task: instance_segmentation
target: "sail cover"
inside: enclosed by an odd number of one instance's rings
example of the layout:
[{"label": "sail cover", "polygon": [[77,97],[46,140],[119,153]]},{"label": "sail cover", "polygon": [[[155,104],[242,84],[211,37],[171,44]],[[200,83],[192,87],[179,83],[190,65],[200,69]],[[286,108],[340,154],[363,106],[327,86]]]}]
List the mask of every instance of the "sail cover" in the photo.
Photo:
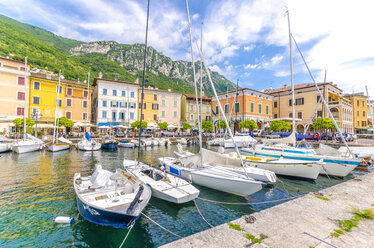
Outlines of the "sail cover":
[{"label": "sail cover", "polygon": [[62,143],[72,144],[73,143],[69,140],[63,137],[58,137],[60,138],[56,139]]},{"label": "sail cover", "polygon": [[90,136],[88,132],[86,132],[85,137],[88,141],[91,141],[92,137]]},{"label": "sail cover", "polygon": [[289,135],[289,136],[284,138],[270,139],[262,139],[262,142],[265,144],[296,144],[296,136],[294,132]]},{"label": "sail cover", "polygon": [[[240,167],[241,163],[240,159],[237,158],[237,156],[233,157],[226,156],[216,152],[205,149],[201,149],[201,151],[203,155],[203,163],[206,164],[222,166],[236,167]],[[195,155],[186,157],[180,158],[181,163],[185,166],[188,167],[200,167],[201,161],[200,157],[200,153]]]}]

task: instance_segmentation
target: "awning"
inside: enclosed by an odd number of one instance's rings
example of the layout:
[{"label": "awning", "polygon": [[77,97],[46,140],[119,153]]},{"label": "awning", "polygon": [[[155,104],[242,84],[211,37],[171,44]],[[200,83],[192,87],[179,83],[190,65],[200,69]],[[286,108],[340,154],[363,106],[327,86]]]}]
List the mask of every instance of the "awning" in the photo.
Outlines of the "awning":
[{"label": "awning", "polygon": [[113,126],[111,127],[117,126],[120,124],[118,123],[99,123],[99,127],[102,126]]},{"label": "awning", "polygon": [[80,122],[76,122],[75,124],[74,122],[74,127],[79,127],[84,126],[84,123]]},{"label": "awning", "polygon": [[48,124],[38,123],[37,126],[37,128],[53,128],[54,127],[53,124]]}]

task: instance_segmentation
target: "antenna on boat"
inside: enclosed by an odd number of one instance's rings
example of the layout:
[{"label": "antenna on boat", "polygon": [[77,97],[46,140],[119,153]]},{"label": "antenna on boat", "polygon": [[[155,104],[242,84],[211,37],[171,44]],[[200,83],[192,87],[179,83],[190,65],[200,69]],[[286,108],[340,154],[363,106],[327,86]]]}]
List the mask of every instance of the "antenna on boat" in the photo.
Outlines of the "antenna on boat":
[{"label": "antenna on boat", "polygon": [[144,97],[144,90],[145,78],[146,66],[147,48],[148,31],[149,13],[150,0],[148,0],[147,9],[146,31],[145,38],[144,57],[143,68],[142,86],[141,95],[141,105],[140,118],[139,133],[139,137],[138,156],[138,162],[140,159],[140,154],[141,142],[142,124],[143,107]]},{"label": "antenna on boat", "polygon": [[[201,118],[199,108],[198,96],[197,89],[196,77],[195,70],[194,60],[193,51],[192,34],[191,29],[191,25],[189,11],[188,4],[188,0],[186,0],[186,6],[188,22],[189,32],[190,43],[191,57],[193,74],[193,78],[195,90],[195,96],[197,111],[198,127],[199,135],[199,139],[201,164],[200,166],[203,166],[203,162],[202,145],[201,123]],[[201,90],[200,93],[201,95]]]}]

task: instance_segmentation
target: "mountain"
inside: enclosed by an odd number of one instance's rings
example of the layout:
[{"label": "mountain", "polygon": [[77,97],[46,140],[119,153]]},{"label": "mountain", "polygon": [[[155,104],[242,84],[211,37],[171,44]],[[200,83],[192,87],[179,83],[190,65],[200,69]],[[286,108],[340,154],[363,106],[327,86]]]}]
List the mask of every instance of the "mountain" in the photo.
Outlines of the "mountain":
[{"label": "mountain", "polygon": [[[141,83],[142,76],[143,64],[144,44],[121,44],[114,41],[107,41],[83,42],[65,38],[54,34],[48,31],[35,26],[19,22],[6,16],[0,15],[0,55],[3,56],[13,55],[13,59],[23,60],[24,56],[28,56],[28,61],[32,67],[44,68],[48,66],[48,70],[57,72],[61,69],[68,80],[86,79],[87,71],[91,70],[91,78],[96,77],[102,72],[104,78],[128,81],[133,81],[138,77]],[[194,93],[191,62],[181,61],[175,61],[151,47],[147,47],[147,62],[146,85],[158,86],[161,90],[170,87],[174,91],[184,93]],[[223,76],[216,72],[211,72],[212,79],[218,92],[226,91],[226,88],[233,89],[235,85]],[[206,75],[203,76],[205,95],[212,95],[213,93]],[[195,66],[197,81],[200,77],[200,62],[196,62]]]}]

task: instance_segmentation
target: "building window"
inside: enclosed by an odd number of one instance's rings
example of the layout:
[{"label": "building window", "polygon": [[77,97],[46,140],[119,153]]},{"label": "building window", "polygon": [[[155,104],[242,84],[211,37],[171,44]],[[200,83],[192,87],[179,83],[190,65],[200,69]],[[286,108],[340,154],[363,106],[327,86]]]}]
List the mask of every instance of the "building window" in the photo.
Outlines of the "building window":
[{"label": "building window", "polygon": [[357,109],[357,117],[359,117],[359,111]]},{"label": "building window", "polygon": [[289,106],[292,106],[292,99],[289,99]]},{"label": "building window", "polygon": [[129,107],[132,108],[136,108],[136,103],[129,103]]},{"label": "building window", "polygon": [[365,105],[365,101],[363,99],[362,104],[363,108]]},{"label": "building window", "polygon": [[104,88],[103,91],[103,95],[107,95],[107,89]]},{"label": "building window", "polygon": [[363,117],[366,117],[366,113],[367,112],[363,111]]},{"label": "building window", "polygon": [[317,95],[316,99],[318,104],[318,102],[319,102],[321,98],[320,95]]},{"label": "building window", "polygon": [[25,93],[23,92],[17,92],[17,100],[25,100]]},{"label": "building window", "polygon": [[219,107],[220,106],[216,105],[216,115],[220,114],[219,113]]},{"label": "building window", "polygon": [[298,112],[297,115],[300,120],[301,118],[302,120],[303,116],[302,112]]},{"label": "building window", "polygon": [[36,90],[40,90],[40,82],[33,82],[33,89]]},{"label": "building window", "polygon": [[72,105],[72,99],[67,98],[66,101],[66,107],[71,107]]},{"label": "building window", "polygon": [[117,96],[117,90],[112,90],[112,94],[113,96]]},{"label": "building window", "polygon": [[154,94],[154,101],[157,101],[157,94]]},{"label": "building window", "polygon": [[18,77],[18,85],[25,85],[25,78],[23,77]]},{"label": "building window", "polygon": [[266,104],[266,113],[268,116],[269,112],[269,106],[270,105]]},{"label": "building window", "polygon": [[38,96],[33,96],[33,104],[40,104],[40,97]]},{"label": "building window", "polygon": [[126,91],[122,91],[122,97],[126,97]]},{"label": "building window", "polygon": [[357,100],[357,106],[359,106],[359,100]]},{"label": "building window", "polygon": [[86,99],[88,95],[88,91],[86,90],[83,91],[83,95]]},{"label": "building window", "polygon": [[254,111],[254,102],[250,102],[250,110],[252,114]]},{"label": "building window", "polygon": [[259,103],[258,108],[259,106],[259,112],[261,115],[262,111],[262,103]]},{"label": "building window", "polygon": [[87,112],[83,112],[82,115],[82,119],[84,120],[88,120],[88,117]]},{"label": "building window", "polygon": [[229,113],[229,104],[228,103],[224,105],[224,109],[226,115],[227,114]]},{"label": "building window", "polygon": [[23,116],[24,114],[24,108],[22,107],[17,107],[17,116]]},{"label": "building window", "polygon": [[210,105],[206,106],[206,111],[209,115],[210,111]]},{"label": "building window", "polygon": [[[66,88],[66,94],[70,96],[72,95],[73,89],[71,88]],[[35,85],[35,82],[34,83]],[[34,87],[35,87],[35,86],[34,85]]]},{"label": "building window", "polygon": [[88,104],[88,103],[85,99],[83,102],[83,108],[87,108]]},{"label": "building window", "polygon": [[362,121],[362,127],[366,127],[366,121]]},{"label": "building window", "polygon": [[67,111],[65,113],[66,118],[71,119],[72,113],[73,112]]},{"label": "building window", "polygon": [[174,107],[177,107],[177,100],[174,100]]},{"label": "building window", "polygon": [[292,118],[292,113],[293,112],[289,113],[289,118]]},{"label": "building window", "polygon": [[102,107],[107,107],[107,102],[108,101],[104,100],[102,102]]},{"label": "building window", "polygon": [[26,70],[25,67],[21,66],[22,67],[19,67],[20,72],[21,71],[25,71]]},{"label": "building window", "polygon": [[134,113],[130,113],[130,119],[133,120],[134,118]]},{"label": "building window", "polygon": [[130,97],[133,98],[135,97],[135,92],[130,92]]},{"label": "building window", "polygon": [[278,106],[278,102],[276,100],[274,103],[274,108],[277,108]]},{"label": "building window", "polygon": [[144,114],[142,114],[141,119],[142,120],[144,120]]},{"label": "building window", "polygon": [[278,117],[278,115],[276,114],[274,114],[274,119],[277,119]]},{"label": "building window", "polygon": [[237,102],[235,104],[235,113],[238,113],[240,110],[240,104],[241,103]]},{"label": "building window", "polygon": [[61,85],[59,89],[59,87],[57,84],[56,89],[56,93],[62,93],[63,92],[63,88]]},{"label": "building window", "polygon": [[56,104],[58,107],[62,107],[62,100],[60,99],[56,99]]},{"label": "building window", "polygon": [[190,108],[190,110],[193,111],[194,107],[191,103]]},{"label": "building window", "polygon": [[[143,103],[143,109],[146,109],[146,103]],[[139,103],[139,108],[141,108],[141,103]]]},{"label": "building window", "polygon": [[322,117],[322,111],[320,110],[318,111],[317,112],[317,117]]},{"label": "building window", "polygon": [[359,125],[360,123],[358,120],[357,123],[357,127],[361,126]]},{"label": "building window", "polygon": [[165,101],[166,100],[162,99],[162,106],[165,106]]},{"label": "building window", "polygon": [[162,117],[165,117],[165,111],[162,111]]},{"label": "building window", "polygon": [[124,112],[120,112],[119,114],[119,118],[123,121],[125,120],[125,113]]},{"label": "building window", "polygon": [[174,118],[177,118],[177,111],[174,111]]},{"label": "building window", "polygon": [[158,104],[152,104],[152,110],[158,110],[159,109]]},{"label": "building window", "polygon": [[193,121],[194,119],[194,117],[191,113],[190,118],[190,120]]},{"label": "building window", "polygon": [[[153,120],[157,121],[157,114],[154,114],[153,116]],[[156,96],[157,96],[157,95],[156,94]]]},{"label": "building window", "polygon": [[112,121],[116,121],[116,112],[112,112]]},{"label": "building window", "polygon": [[296,105],[304,105],[304,98],[297,98],[296,101]]}]

